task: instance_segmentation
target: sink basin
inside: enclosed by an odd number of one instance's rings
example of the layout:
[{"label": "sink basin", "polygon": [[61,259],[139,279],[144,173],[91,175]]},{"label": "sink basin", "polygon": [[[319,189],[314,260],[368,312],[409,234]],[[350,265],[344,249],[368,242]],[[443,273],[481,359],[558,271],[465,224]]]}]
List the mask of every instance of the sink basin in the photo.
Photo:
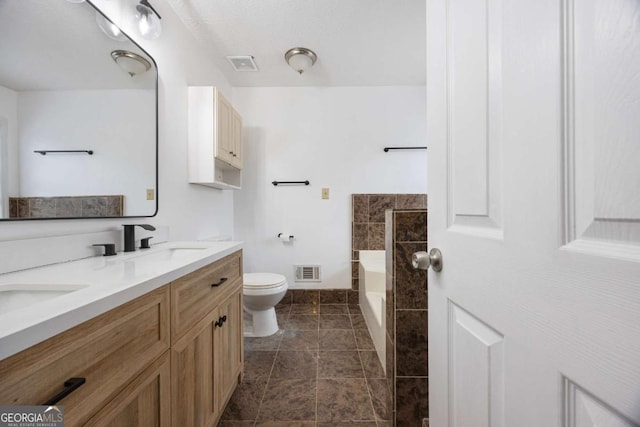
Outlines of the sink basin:
[{"label": "sink basin", "polygon": [[0,284],[0,314],[4,314],[34,304],[61,296],[87,287],[89,285],[67,284]]}]

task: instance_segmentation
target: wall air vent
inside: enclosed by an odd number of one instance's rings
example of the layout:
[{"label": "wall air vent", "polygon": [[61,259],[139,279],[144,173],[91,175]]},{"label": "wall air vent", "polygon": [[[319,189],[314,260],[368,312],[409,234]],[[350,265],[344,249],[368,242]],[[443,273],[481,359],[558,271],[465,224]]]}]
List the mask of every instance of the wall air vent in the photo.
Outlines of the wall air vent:
[{"label": "wall air vent", "polygon": [[245,72],[248,71],[258,71],[258,69],[253,56],[225,56],[230,63],[235,71]]},{"label": "wall air vent", "polygon": [[307,265],[303,266],[299,265],[294,267],[295,273],[295,282],[320,282],[320,265]]}]

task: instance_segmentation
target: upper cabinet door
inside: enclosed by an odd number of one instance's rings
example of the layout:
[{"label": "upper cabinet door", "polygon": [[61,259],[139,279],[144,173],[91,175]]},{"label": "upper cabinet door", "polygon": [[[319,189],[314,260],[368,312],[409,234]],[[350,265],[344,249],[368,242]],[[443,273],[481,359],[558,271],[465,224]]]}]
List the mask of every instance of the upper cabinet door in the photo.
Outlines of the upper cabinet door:
[{"label": "upper cabinet door", "polygon": [[233,164],[233,154],[232,127],[231,122],[233,109],[230,104],[220,92],[217,92],[216,132],[216,152],[215,157],[229,164]]},{"label": "upper cabinet door", "polygon": [[232,148],[232,165],[239,169],[242,169],[242,118],[236,110],[232,110],[231,122],[232,122],[231,128],[232,140],[231,146]]}]

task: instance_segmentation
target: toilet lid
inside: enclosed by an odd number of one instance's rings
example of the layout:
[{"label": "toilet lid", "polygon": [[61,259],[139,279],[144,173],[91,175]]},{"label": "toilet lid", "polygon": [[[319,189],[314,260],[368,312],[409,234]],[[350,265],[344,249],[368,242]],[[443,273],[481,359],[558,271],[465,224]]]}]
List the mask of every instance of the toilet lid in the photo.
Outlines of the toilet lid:
[{"label": "toilet lid", "polygon": [[251,288],[270,288],[282,286],[284,284],[286,284],[286,277],[282,275],[278,274],[268,273],[247,273],[243,275],[243,286]]}]

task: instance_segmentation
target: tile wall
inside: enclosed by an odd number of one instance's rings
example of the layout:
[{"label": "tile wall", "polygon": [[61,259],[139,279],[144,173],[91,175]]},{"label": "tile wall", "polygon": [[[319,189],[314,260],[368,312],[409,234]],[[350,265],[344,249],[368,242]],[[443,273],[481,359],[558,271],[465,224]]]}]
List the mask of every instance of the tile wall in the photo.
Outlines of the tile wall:
[{"label": "tile wall", "polygon": [[428,391],[427,278],[426,271],[414,270],[411,264],[411,257],[414,252],[427,250],[427,194],[352,194],[352,289],[350,293],[355,295],[354,302],[358,299],[359,250],[386,250],[387,280],[386,310],[387,340],[387,367],[386,379],[387,409],[392,409],[396,420],[393,425],[407,427],[422,426],[422,420],[428,417]]},{"label": "tile wall", "polygon": [[9,197],[9,218],[53,218],[86,217],[118,217],[123,216],[124,206],[124,195],[107,195],[103,196],[85,196],[63,197]]},{"label": "tile wall", "polygon": [[386,237],[387,293],[386,297],[387,333],[387,367],[388,407],[395,409],[395,425],[405,427],[422,426],[422,420],[428,417],[428,317],[427,272],[423,270],[416,270],[412,267],[411,258],[414,252],[427,250],[427,209],[386,211]]},{"label": "tile wall", "polygon": [[352,290],[357,292],[359,288],[358,280],[359,262],[359,250],[385,250],[385,211],[389,209],[427,209],[427,194],[352,194]]},{"label": "tile wall", "polygon": [[289,289],[283,298],[280,304],[310,304],[317,306],[320,304],[341,304],[358,305],[359,303],[357,294],[354,294],[347,289],[333,289],[309,290]]}]

